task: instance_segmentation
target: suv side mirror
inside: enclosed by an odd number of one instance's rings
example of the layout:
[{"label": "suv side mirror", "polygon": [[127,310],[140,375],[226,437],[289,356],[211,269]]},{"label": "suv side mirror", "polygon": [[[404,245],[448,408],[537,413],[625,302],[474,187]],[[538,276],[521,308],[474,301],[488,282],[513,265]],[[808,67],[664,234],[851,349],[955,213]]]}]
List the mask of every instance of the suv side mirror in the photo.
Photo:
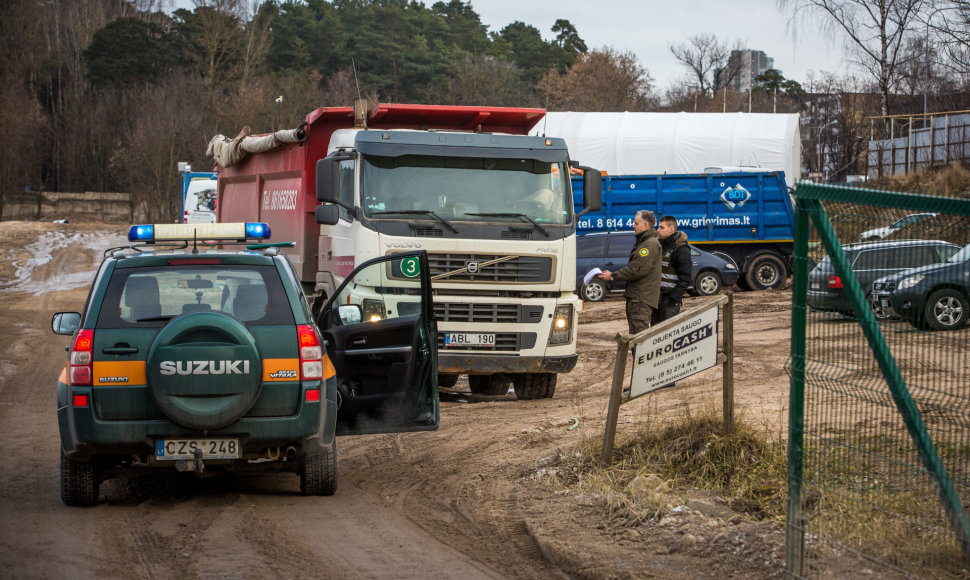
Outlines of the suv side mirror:
[{"label": "suv side mirror", "polygon": [[583,170],[583,210],[576,217],[591,212],[599,211],[602,206],[602,179],[600,171],[589,167],[580,166],[579,169]]},{"label": "suv side mirror", "polygon": [[52,329],[55,334],[62,335],[71,335],[80,327],[81,319],[81,314],[74,312],[60,312],[53,315],[52,320]]},{"label": "suv side mirror", "polygon": [[360,306],[355,304],[345,304],[343,305],[339,305],[337,312],[339,318],[342,324],[350,324],[362,322],[362,310]]}]

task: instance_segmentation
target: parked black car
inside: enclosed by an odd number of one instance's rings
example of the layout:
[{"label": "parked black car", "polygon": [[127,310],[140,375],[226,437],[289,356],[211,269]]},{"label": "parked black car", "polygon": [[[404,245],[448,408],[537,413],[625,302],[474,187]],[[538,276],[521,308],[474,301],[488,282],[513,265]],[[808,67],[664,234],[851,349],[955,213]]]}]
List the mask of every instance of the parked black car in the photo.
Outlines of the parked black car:
[{"label": "parked black car", "polygon": [[933,330],[955,330],[965,327],[970,313],[970,243],[943,263],[911,269],[877,280],[873,286],[873,301],[889,312],[896,314],[918,328],[929,328]]},{"label": "parked black car", "polygon": [[[877,279],[912,268],[943,262],[961,250],[958,246],[940,240],[895,240],[849,244],[842,247],[850,265],[860,284],[871,300],[872,283]],[[815,310],[841,312],[849,315],[852,309],[844,292],[843,281],[836,273],[830,257],[826,255],[808,275],[807,303]],[[889,314],[877,306],[874,311],[878,319],[887,318]]]},{"label": "parked black car", "polygon": [[[609,292],[622,291],[625,287],[625,282],[606,281],[596,277],[584,286],[583,279],[588,271],[595,267],[605,270],[616,270],[627,265],[631,251],[634,245],[635,235],[631,230],[621,232],[601,232],[586,234],[577,238],[577,292],[584,301],[597,302],[603,300]],[[691,245],[692,275],[692,288],[696,294],[707,296],[717,294],[724,287],[730,288],[736,284],[739,274],[734,264]]]}]

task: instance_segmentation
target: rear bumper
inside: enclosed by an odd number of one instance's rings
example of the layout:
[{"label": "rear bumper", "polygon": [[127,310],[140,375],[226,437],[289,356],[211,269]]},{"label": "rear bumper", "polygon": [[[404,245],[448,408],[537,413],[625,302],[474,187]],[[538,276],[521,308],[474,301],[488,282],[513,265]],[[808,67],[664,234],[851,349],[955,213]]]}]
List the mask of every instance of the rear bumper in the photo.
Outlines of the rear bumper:
[{"label": "rear bumper", "polygon": [[576,366],[579,356],[575,354],[562,356],[538,357],[526,357],[506,355],[450,354],[439,351],[438,356],[438,373],[456,374],[471,373],[489,374],[500,373],[568,373]]},{"label": "rear bumper", "polygon": [[84,460],[96,455],[154,454],[155,439],[167,438],[237,437],[243,453],[257,453],[269,448],[298,443],[308,451],[315,445],[329,445],[334,437],[337,415],[336,389],[327,388],[327,398],[319,402],[301,403],[296,414],[283,417],[244,417],[225,427],[205,433],[184,427],[168,420],[107,421],[97,418],[93,407],[75,407],[69,403],[72,395],[88,394],[90,400],[91,387],[71,387],[58,382],[59,400],[57,411],[62,449],[68,454]]},{"label": "rear bumper", "polygon": [[843,312],[852,310],[848,301],[842,294],[832,294],[827,292],[807,291],[807,304],[811,307],[817,310],[828,311],[836,311]]}]

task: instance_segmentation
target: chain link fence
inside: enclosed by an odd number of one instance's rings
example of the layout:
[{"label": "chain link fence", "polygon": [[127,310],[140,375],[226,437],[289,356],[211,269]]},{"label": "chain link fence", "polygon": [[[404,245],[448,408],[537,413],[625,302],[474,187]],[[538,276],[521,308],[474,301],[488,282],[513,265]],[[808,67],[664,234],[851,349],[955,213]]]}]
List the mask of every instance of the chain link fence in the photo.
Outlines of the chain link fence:
[{"label": "chain link fence", "polygon": [[801,183],[796,192],[796,249],[794,267],[792,345],[789,369],[792,384],[789,441],[789,497],[786,570],[790,577],[816,577],[821,574],[812,562],[826,554],[850,554],[867,562],[874,577],[966,577],[970,572],[970,526],[965,508],[970,502],[970,289],[970,200],[894,193]]}]

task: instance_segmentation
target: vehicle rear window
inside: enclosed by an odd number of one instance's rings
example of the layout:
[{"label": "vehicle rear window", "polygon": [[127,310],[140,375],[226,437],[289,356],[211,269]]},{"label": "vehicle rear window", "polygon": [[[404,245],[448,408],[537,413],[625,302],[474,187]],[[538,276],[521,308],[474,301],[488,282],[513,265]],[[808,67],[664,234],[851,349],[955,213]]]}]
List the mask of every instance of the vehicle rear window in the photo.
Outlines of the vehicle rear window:
[{"label": "vehicle rear window", "polygon": [[614,257],[628,257],[634,246],[635,242],[635,236],[632,234],[623,234],[610,236],[609,247],[609,256]]},{"label": "vehicle rear window", "polygon": [[593,258],[605,256],[606,240],[606,236],[591,236],[589,237],[581,237],[577,238],[577,257],[582,258]]},{"label": "vehicle rear window", "polygon": [[940,260],[934,247],[928,245],[924,246],[910,246],[897,248],[895,254],[895,262],[894,266],[901,269],[907,269],[935,263],[939,262]]},{"label": "vehicle rear window", "polygon": [[124,328],[136,326],[162,326],[173,317],[196,312],[213,312],[226,314],[248,325],[295,324],[278,271],[272,266],[214,265],[187,265],[182,266],[118,269],[112,275],[100,313],[98,323],[99,328]]},{"label": "vehicle rear window", "polygon": [[874,250],[864,250],[859,252],[858,256],[852,266],[854,270],[867,270],[890,269],[894,269],[894,257],[893,259],[894,250],[889,248]]}]

